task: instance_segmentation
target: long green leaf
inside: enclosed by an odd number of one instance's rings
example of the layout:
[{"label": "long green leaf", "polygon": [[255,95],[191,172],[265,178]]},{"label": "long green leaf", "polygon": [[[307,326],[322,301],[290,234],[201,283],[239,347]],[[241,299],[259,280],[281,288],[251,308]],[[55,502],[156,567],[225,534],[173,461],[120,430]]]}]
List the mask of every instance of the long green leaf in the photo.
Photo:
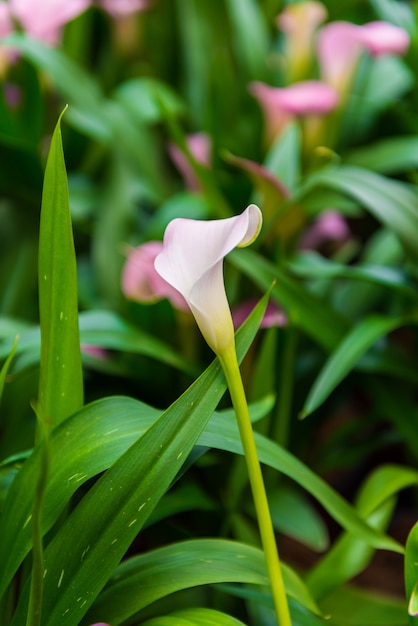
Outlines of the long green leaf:
[{"label": "long green leaf", "polygon": [[411,626],[417,622],[418,604],[418,523],[416,523],[410,532],[406,543],[405,566],[405,580],[406,594],[408,605],[408,609],[410,616],[410,622]]},{"label": "long green leaf", "polygon": [[[361,572],[369,563],[374,553],[371,547],[350,534],[346,533],[339,538],[332,548],[314,567],[309,573],[306,580],[315,598],[319,600]],[[395,503],[395,497],[399,491],[409,487],[418,485],[418,472],[409,468],[389,465],[377,469],[368,479],[360,491],[356,507],[360,516],[377,529],[384,531],[388,524],[392,515]]]},{"label": "long green leaf", "polygon": [[245,626],[245,624],[239,620],[217,610],[205,608],[190,608],[176,611],[168,615],[156,617],[144,622],[142,626]]},{"label": "long green leaf", "polygon": [[[374,530],[361,520],[357,512],[335,491],[324,481],[297,458],[274,442],[255,432],[256,443],[260,461],[289,477],[300,485],[326,509],[331,516],[345,528],[367,543],[376,548],[387,549],[399,552],[403,551],[402,547],[394,540]],[[242,447],[236,423],[231,420],[222,420],[215,414],[208,424],[198,441],[199,444],[216,448],[238,454],[243,454]]]},{"label": "long green leaf", "polygon": [[397,174],[418,166],[418,136],[402,136],[382,139],[373,144],[369,144],[365,146],[352,151],[344,159],[346,163],[372,170],[381,174]]},{"label": "long green leaf", "polygon": [[305,417],[317,409],[328,397],[336,387],[355,366],[363,354],[381,337],[406,323],[406,319],[378,316],[374,315],[364,319],[355,326],[345,337],[338,347],[331,355],[321,370],[309,392],[301,413],[301,417]]},{"label": "long green leaf", "polygon": [[352,166],[342,166],[329,169],[313,176],[310,184],[324,185],[343,192],[347,194],[359,202],[376,218],[394,232],[412,257],[417,261],[418,251],[416,243],[418,239],[418,192],[402,182],[393,180],[366,170]]},{"label": "long green leaf", "polygon": [[[195,368],[172,348],[161,340],[134,326],[115,313],[102,310],[82,311],[79,315],[80,344],[94,345],[101,348],[135,353],[155,359],[163,363],[170,365],[190,374],[195,374]],[[8,324],[5,323],[5,336],[10,335],[10,332],[19,332],[20,338],[16,351],[16,356],[20,358],[13,369],[14,373],[27,367],[39,364],[40,340],[40,327],[24,327],[20,330],[19,322],[15,320],[8,330]],[[11,342],[6,341],[0,347],[0,359],[6,357],[11,347]],[[2,331],[0,318],[0,336]]]},{"label": "long green leaf", "polygon": [[[54,537],[45,551],[44,603],[42,621],[42,626],[76,626],[106,583],[129,546],[179,471],[217,405],[225,390],[226,384],[219,364],[217,359],[206,371],[140,438],[136,440],[95,484],[82,500]],[[269,294],[265,295],[237,336],[237,353],[241,360],[255,335],[262,318]],[[23,593],[13,621],[14,626],[21,624],[26,612],[27,593]],[[114,430],[107,433],[109,444],[118,429],[118,414],[114,418]],[[76,481],[81,478],[77,475],[67,477],[67,482]]]},{"label": "long green leaf", "polygon": [[416,300],[418,296],[416,289],[408,281],[407,277],[403,271],[395,267],[389,267],[385,265],[371,264],[363,264],[348,266],[328,259],[313,251],[298,253],[288,264],[289,269],[298,276],[305,278],[334,279],[343,278],[375,284],[392,290],[412,299]]},{"label": "long green leaf", "polygon": [[[159,599],[177,591],[201,585],[230,582],[237,582],[267,586],[268,582],[263,551],[258,548],[234,541],[219,539],[197,539],[176,543],[133,558],[127,561],[118,568],[113,578],[85,617],[85,624],[92,623],[104,615],[113,625],[117,626],[147,606]],[[284,571],[286,586],[289,593],[314,612],[318,612],[317,606],[313,603],[302,582],[288,567]]]},{"label": "long green leaf", "polygon": [[83,403],[83,384],[78,321],[77,270],[69,204],[68,185],[62,143],[60,124],[60,118],[53,134],[46,167],[43,190],[40,227],[38,272],[39,276],[39,303],[41,338],[41,351],[38,413],[41,419],[55,426],[80,408]]}]

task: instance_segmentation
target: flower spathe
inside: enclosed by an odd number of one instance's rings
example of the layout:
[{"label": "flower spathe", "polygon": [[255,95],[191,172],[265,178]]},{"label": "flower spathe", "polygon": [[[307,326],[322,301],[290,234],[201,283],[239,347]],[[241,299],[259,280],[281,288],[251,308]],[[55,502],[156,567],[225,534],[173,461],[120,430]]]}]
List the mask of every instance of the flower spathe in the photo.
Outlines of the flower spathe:
[{"label": "flower spathe", "polygon": [[328,84],[333,86],[341,93],[345,93],[351,83],[356,66],[362,52],[367,52],[373,57],[378,57],[386,54],[403,55],[409,47],[409,35],[405,30],[390,23],[382,21],[375,21],[360,25],[344,21],[335,21],[324,26],[319,33],[317,42],[318,56],[322,79]]},{"label": "flower spathe", "polygon": [[216,354],[220,354],[234,345],[234,331],[230,309],[226,295],[223,277],[223,258],[236,247],[243,247],[252,243],[260,232],[262,221],[262,215],[260,209],[252,203],[239,215],[225,219],[205,221],[177,218],[170,222],[165,231],[162,251],[156,258],[154,264],[156,270],[161,277],[181,293],[188,304],[205,339]]}]

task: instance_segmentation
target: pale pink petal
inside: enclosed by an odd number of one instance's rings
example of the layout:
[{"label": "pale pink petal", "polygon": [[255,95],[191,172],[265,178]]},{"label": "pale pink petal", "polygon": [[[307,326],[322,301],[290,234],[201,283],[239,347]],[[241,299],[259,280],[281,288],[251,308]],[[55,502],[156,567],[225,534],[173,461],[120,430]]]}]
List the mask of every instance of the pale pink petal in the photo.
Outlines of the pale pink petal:
[{"label": "pale pink petal", "polygon": [[122,291],[127,298],[139,302],[150,303],[165,298],[169,299],[175,308],[182,310],[190,310],[182,295],[161,277],[154,268],[154,261],[156,257],[162,250],[163,246],[162,242],[156,241],[151,241],[130,250],[129,250],[126,262],[123,268],[121,282]]},{"label": "pale pink petal", "polygon": [[325,7],[321,2],[312,1],[292,3],[288,5],[276,19],[276,23],[285,35],[284,50],[284,54],[288,80],[292,82],[299,80],[305,77],[309,71],[312,63],[313,56],[314,40],[317,27],[327,18],[327,11]]},{"label": "pale pink petal", "polygon": [[162,252],[155,258],[155,268],[162,277],[182,294],[189,306],[204,337],[213,350],[218,353],[231,346],[233,339],[233,325],[223,279],[223,258],[236,247],[249,245],[257,236],[261,227],[261,213],[257,206],[251,204],[241,215],[219,220],[203,221],[178,218],[170,222],[165,232]]},{"label": "pale pink petal", "polygon": [[112,16],[116,18],[128,15],[147,9],[149,5],[149,0],[100,0],[100,6],[108,13]]},{"label": "pale pink petal", "polygon": [[9,4],[11,12],[15,18],[19,21],[24,31],[30,36],[47,44],[54,45],[59,42],[62,27],[67,23],[85,11],[90,6],[90,0],[44,0],[37,2],[35,8],[33,0],[10,0]]},{"label": "pale pink petal", "polygon": [[[287,322],[287,318],[282,309],[273,302],[269,301],[260,326],[261,328],[280,327],[285,326]],[[239,305],[232,310],[232,317],[235,328],[238,328],[248,317],[256,305],[258,301],[256,298],[248,300]]]},{"label": "pale pink petal", "polygon": [[339,100],[339,96],[334,88],[320,81],[310,80],[292,84],[286,87],[273,87],[257,81],[250,84],[248,88],[258,101],[264,113],[268,137],[272,138],[282,131],[286,124],[296,116],[319,115],[324,115],[336,108]]},{"label": "pale pink petal", "polygon": [[357,25],[343,21],[337,21],[326,25],[321,30],[318,37],[318,56],[322,79],[342,92],[346,92],[348,87],[351,82],[361,53],[366,51],[373,56],[388,54],[402,55],[407,51],[409,44],[409,35],[405,30],[384,21],[376,21],[361,25]]},{"label": "pale pink petal", "polygon": [[329,241],[340,242],[346,241],[350,235],[350,230],[344,217],[339,212],[332,210],[328,210],[322,212],[310,226],[306,231],[302,237],[299,246],[300,249],[316,249],[320,246]]},{"label": "pale pink petal", "polygon": [[387,22],[381,21],[375,21],[362,25],[359,29],[358,34],[359,40],[372,56],[379,56],[385,54],[401,55],[405,54],[408,49],[410,41],[409,35],[404,29]]},{"label": "pale pink petal", "polygon": [[353,73],[361,53],[362,47],[359,39],[358,26],[349,22],[343,21],[335,21],[324,26],[319,33],[317,41],[317,48],[321,77],[327,84],[331,85],[340,92],[345,92],[352,79]]},{"label": "pale pink petal", "polygon": [[5,3],[0,2],[0,39],[10,34],[14,31],[14,27],[10,11],[10,5]]},{"label": "pale pink petal", "polygon": [[[211,164],[211,153],[212,149],[210,137],[205,133],[199,132],[186,136],[186,145],[191,155],[197,163],[209,168]],[[169,155],[179,171],[182,175],[187,188],[193,191],[198,191],[201,186],[198,180],[187,156],[179,147],[172,143],[168,143],[168,149]]]}]

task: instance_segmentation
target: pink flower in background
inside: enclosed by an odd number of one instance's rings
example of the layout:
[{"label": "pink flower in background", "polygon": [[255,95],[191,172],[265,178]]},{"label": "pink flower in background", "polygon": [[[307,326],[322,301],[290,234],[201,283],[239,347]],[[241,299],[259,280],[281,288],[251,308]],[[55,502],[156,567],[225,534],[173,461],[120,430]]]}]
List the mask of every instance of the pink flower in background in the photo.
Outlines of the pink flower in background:
[{"label": "pink flower in background", "polygon": [[159,241],[151,241],[134,248],[130,249],[122,273],[121,287],[124,295],[129,299],[140,302],[147,303],[151,303],[164,298],[169,299],[173,306],[180,310],[189,311],[189,307],[181,294],[158,274],[154,267],[154,261],[156,257],[163,249],[163,243]]},{"label": "pink flower in background", "polygon": [[358,38],[368,52],[373,56],[378,56],[386,54],[391,54],[401,56],[405,54],[409,48],[410,40],[408,33],[404,29],[387,22],[381,21],[373,21],[358,27]]},{"label": "pink flower in background", "polygon": [[330,241],[337,242],[344,242],[350,237],[350,230],[345,219],[339,212],[332,210],[328,210],[322,212],[314,221],[305,232],[302,237],[299,244],[299,249],[317,249],[322,245]]},{"label": "pink flower in background", "polygon": [[251,244],[257,236],[261,228],[262,216],[259,208],[252,203],[241,214],[230,218],[205,221],[178,218],[171,221],[165,231],[162,251],[155,260],[155,268],[160,275],[183,295],[189,306],[204,338],[216,354],[222,354],[234,345],[234,331],[231,314],[225,290],[223,274],[223,258],[236,247],[243,247]]},{"label": "pink flower in background", "polygon": [[[205,133],[199,132],[186,136],[186,145],[191,155],[196,162],[201,165],[209,168],[211,164],[211,151],[212,153],[211,138]],[[195,174],[188,158],[184,152],[179,147],[172,143],[168,144],[168,152],[173,162],[183,177],[186,186],[189,190],[196,191],[200,190],[201,185]]]},{"label": "pink flower in background", "polygon": [[46,44],[55,45],[59,43],[62,27],[67,23],[85,11],[90,5],[90,0],[42,0],[36,3],[32,0],[9,0],[8,6],[9,10],[9,17],[14,20],[17,20],[26,34]]},{"label": "pink flower in background", "polygon": [[113,17],[117,18],[125,16],[147,9],[149,5],[149,0],[99,0],[99,4],[103,9]]},{"label": "pink flower in background", "polygon": [[284,54],[287,73],[287,78],[289,82],[294,82],[305,78],[311,68],[313,56],[314,43],[317,27],[324,22],[327,16],[327,11],[325,7],[322,3],[313,0],[305,2],[299,2],[287,5],[277,18],[276,23],[285,36]]},{"label": "pink flower in background", "polygon": [[405,53],[409,45],[409,35],[405,30],[386,22],[378,21],[362,25],[357,25],[343,21],[336,21],[325,25],[321,30],[318,36],[317,45],[318,57],[322,79],[341,93],[346,93],[351,82],[361,53],[365,51],[374,56],[379,56],[385,54],[395,54],[400,55]]},{"label": "pink flower in background", "polygon": [[109,355],[106,350],[100,346],[95,345],[91,344],[82,343],[80,346],[82,353],[83,353],[96,359],[101,361],[105,361]]},{"label": "pink flower in background", "polygon": [[0,38],[2,38],[14,31],[14,27],[13,22],[11,15],[10,9],[10,5],[2,2],[0,2]]},{"label": "pink flower in background", "polygon": [[274,139],[294,117],[315,116],[322,116],[330,112],[337,106],[339,99],[337,92],[330,86],[320,81],[311,80],[292,84],[286,87],[273,87],[261,82],[252,82],[249,86],[249,90],[258,101],[264,113],[266,129],[266,133],[268,140]]},{"label": "pink flower in background", "polygon": [[[280,327],[285,326],[287,322],[287,318],[282,309],[273,302],[269,301],[260,326],[261,328]],[[253,298],[244,302],[233,309],[232,314],[233,323],[235,328],[239,328],[248,317],[258,302],[257,298]]]}]

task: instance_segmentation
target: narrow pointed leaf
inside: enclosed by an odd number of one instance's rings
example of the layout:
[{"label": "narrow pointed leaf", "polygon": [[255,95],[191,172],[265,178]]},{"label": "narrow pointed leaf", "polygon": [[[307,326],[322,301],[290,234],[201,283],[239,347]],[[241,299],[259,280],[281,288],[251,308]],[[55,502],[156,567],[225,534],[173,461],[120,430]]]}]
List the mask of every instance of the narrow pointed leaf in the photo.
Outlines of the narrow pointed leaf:
[{"label": "narrow pointed leaf", "polygon": [[311,183],[322,185],[344,192],[360,203],[377,219],[395,233],[415,262],[418,258],[417,246],[418,230],[418,217],[417,200],[418,196],[416,190],[402,182],[393,180],[366,170],[352,166],[343,166],[332,168],[314,176]]},{"label": "narrow pointed leaf", "polygon": [[381,337],[406,323],[406,319],[378,316],[370,316],[357,324],[346,336],[324,365],[316,379],[308,395],[301,413],[301,417],[305,417],[314,411],[325,401],[335,388],[355,366],[363,354]]},{"label": "narrow pointed leaf", "polygon": [[405,564],[405,578],[406,596],[408,604],[408,608],[410,616],[411,624],[416,622],[412,617],[417,617],[418,609],[418,523],[416,523],[410,532],[406,543]]},{"label": "narrow pointed leaf", "polygon": [[[201,585],[230,582],[236,582],[269,586],[264,555],[261,549],[238,542],[224,539],[198,539],[176,543],[130,559],[119,567],[115,575],[86,616],[86,623],[96,621],[101,615],[105,615],[112,625],[117,626],[153,602],[176,591]],[[309,596],[303,583],[289,568],[285,567],[284,572],[286,587],[290,595],[297,598],[313,612],[319,612],[318,608]]]},{"label": "narrow pointed leaf", "polygon": [[246,626],[243,622],[233,617],[219,611],[213,609],[203,608],[190,608],[176,611],[169,615],[156,617],[144,622],[142,626]]},{"label": "narrow pointed leaf", "polygon": [[69,204],[68,185],[61,137],[60,118],[53,134],[46,167],[42,199],[39,245],[39,299],[41,338],[41,353],[38,416],[55,426],[80,408],[83,403],[83,387],[78,318],[77,270]]},{"label": "narrow pointed leaf", "polygon": [[[225,390],[226,385],[220,364],[216,360],[206,371],[140,438],[136,440],[95,484],[82,500],[51,541],[45,552],[44,603],[42,621],[42,626],[78,626],[80,621],[111,575],[135,537],[179,471],[216,407]],[[253,339],[263,316],[269,293],[267,293],[237,334],[237,354],[241,360]],[[13,626],[20,625],[25,619],[28,587],[27,585],[13,619]],[[118,427],[118,416],[114,415],[115,432]],[[67,480],[76,480],[77,476],[71,476]]]}]

